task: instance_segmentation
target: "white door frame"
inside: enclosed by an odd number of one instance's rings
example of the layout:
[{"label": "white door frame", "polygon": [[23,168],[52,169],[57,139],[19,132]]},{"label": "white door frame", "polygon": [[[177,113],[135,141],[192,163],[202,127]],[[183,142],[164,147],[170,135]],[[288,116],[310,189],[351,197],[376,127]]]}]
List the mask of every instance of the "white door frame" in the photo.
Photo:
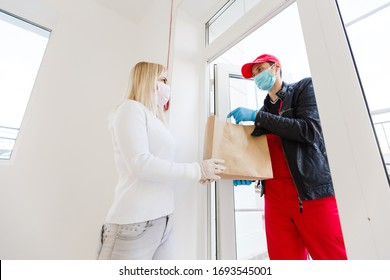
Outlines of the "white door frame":
[{"label": "white door frame", "polygon": [[349,259],[390,259],[390,192],[388,179],[379,148],[374,136],[373,128],[356,71],[336,5],[336,1],[306,0],[297,0],[307,51],[308,58],[315,87],[317,100],[334,184]]},{"label": "white door frame", "polygon": [[[236,259],[237,254],[236,245],[235,215],[234,190],[231,180],[221,180],[216,183],[216,214],[217,252],[217,259],[225,260]],[[233,73],[240,75],[240,73],[236,73],[236,67],[229,68],[228,64],[223,67],[214,67],[215,84],[215,114],[223,121],[229,113],[230,105],[230,91],[229,74]]]}]

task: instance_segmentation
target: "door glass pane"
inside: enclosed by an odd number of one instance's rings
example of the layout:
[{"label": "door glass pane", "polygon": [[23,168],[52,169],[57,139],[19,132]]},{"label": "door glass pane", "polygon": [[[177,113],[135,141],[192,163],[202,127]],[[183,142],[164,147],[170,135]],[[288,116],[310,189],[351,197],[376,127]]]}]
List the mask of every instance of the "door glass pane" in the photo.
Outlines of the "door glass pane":
[{"label": "door glass pane", "polygon": [[390,95],[387,91],[386,85],[389,74],[390,53],[389,55],[390,44],[388,36],[390,25],[390,1],[378,0],[372,0],[368,1],[362,0],[351,1],[345,0],[338,0],[339,10],[344,23],[345,28],[356,65],[369,111],[373,122],[379,146],[381,150],[388,172],[390,171]]},{"label": "door glass pane", "polygon": [[206,28],[207,44],[211,43],[243,16],[259,2],[262,0],[229,0],[206,24]]},{"label": "door glass pane", "polygon": [[[260,190],[256,188],[256,183],[253,183],[249,186],[238,186],[234,188],[234,201],[236,241],[236,251],[237,259],[268,259],[265,234],[264,213],[264,199],[260,195]],[[258,109],[261,105],[266,93],[257,93],[256,88],[253,81],[242,78],[239,78],[235,75],[230,75],[229,79],[230,87],[230,111],[240,106],[254,109]],[[254,124],[249,122],[245,122],[248,124]]]},{"label": "door glass pane", "polygon": [[[213,69],[215,64],[235,65],[238,71],[244,63],[252,61],[261,54],[268,53],[275,55],[281,62],[283,74],[283,79],[287,82],[295,82],[305,77],[309,77],[310,73],[297,7],[294,3],[246,38],[226,52],[210,64],[211,79],[214,78]],[[236,238],[235,242],[237,259],[268,259],[265,236],[264,221],[264,202],[254,183],[249,186],[239,186],[234,188],[234,205],[225,211],[235,211],[235,224]],[[230,111],[240,106],[256,109],[260,108],[267,93],[259,90],[252,80],[244,79],[236,73],[230,73],[229,78],[230,93],[218,93],[222,94],[229,94],[229,101],[224,104],[215,104],[215,107],[224,106]],[[214,104],[212,99],[209,104]],[[288,25],[288,32],[285,31]]]}]

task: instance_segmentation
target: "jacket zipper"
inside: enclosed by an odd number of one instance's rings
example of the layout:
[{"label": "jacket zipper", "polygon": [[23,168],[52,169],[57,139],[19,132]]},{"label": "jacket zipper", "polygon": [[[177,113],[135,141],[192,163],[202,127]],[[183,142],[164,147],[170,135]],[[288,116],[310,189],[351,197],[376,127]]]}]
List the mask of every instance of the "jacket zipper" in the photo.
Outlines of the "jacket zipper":
[{"label": "jacket zipper", "polygon": [[[292,110],[294,109],[290,108],[286,110],[282,111],[283,100],[281,100],[280,105],[278,110],[278,114],[281,116],[285,113]],[[303,213],[303,204],[301,199],[298,195],[299,205],[299,212],[302,213]],[[296,187],[297,188],[298,188],[294,180],[293,176],[291,176],[293,180]],[[284,148],[283,151],[284,153]],[[290,173],[291,175],[291,170]],[[286,159],[287,161],[287,158]]]},{"label": "jacket zipper", "polygon": [[299,205],[299,209],[300,213],[303,213],[303,204],[301,199],[298,195]]},{"label": "jacket zipper", "polygon": [[279,112],[280,117],[281,116],[285,113],[293,110],[293,108],[289,108],[291,109],[284,110]]}]

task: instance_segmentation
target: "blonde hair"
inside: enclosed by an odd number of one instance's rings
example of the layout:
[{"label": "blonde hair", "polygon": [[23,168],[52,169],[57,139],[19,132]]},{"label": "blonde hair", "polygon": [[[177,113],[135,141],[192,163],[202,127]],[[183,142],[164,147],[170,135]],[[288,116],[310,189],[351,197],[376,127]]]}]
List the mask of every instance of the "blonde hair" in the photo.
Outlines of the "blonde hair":
[{"label": "blonde hair", "polygon": [[146,62],[138,62],[133,68],[131,72],[130,80],[130,84],[127,92],[125,96],[125,99],[135,100],[141,103],[148,109],[152,112],[161,120],[165,123],[166,121],[163,109],[157,106],[157,96],[155,93],[157,89],[157,84],[158,78],[166,72],[166,69],[163,65],[154,63]]}]

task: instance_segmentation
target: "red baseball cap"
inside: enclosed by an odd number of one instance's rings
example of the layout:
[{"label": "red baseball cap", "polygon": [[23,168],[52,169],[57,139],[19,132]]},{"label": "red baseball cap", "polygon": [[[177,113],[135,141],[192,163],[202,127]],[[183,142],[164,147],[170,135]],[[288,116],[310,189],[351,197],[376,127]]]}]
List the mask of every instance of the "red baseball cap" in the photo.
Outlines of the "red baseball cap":
[{"label": "red baseball cap", "polygon": [[259,56],[252,62],[244,64],[241,69],[242,76],[245,78],[252,78],[252,68],[254,64],[256,64],[266,62],[271,62],[278,63],[280,64],[279,60],[274,56],[269,54],[263,54]]}]

